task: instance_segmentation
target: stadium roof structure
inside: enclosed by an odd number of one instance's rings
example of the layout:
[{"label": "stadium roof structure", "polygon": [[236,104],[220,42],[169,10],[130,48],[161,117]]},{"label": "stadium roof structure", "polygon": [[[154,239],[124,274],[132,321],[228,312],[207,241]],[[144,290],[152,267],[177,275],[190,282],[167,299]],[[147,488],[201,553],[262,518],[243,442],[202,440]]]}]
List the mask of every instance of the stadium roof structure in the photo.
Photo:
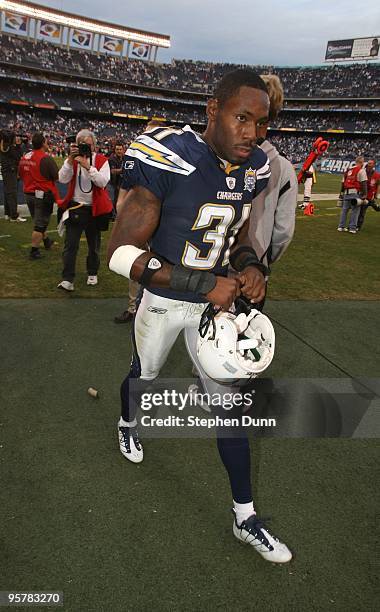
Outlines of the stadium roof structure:
[{"label": "stadium roof structure", "polygon": [[138,42],[166,48],[170,48],[170,36],[141,30],[134,29],[108,22],[77,15],[29,2],[6,0],[0,0],[0,10],[13,11],[21,15],[37,20],[49,20],[53,21],[57,24],[71,28],[80,28],[96,34],[101,34],[121,38],[128,41],[134,41]]}]

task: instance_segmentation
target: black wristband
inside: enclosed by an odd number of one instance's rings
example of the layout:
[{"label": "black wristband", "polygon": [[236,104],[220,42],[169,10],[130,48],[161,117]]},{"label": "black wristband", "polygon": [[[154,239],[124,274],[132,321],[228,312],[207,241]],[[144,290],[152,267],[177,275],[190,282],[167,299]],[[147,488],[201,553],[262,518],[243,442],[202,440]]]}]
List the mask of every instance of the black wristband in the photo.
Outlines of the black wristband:
[{"label": "black wristband", "polygon": [[152,255],[152,257],[147,261],[143,272],[140,278],[139,283],[144,286],[149,286],[153,275],[162,268],[164,261],[161,257],[156,255]]},{"label": "black wristband", "polygon": [[263,264],[258,258],[256,253],[252,247],[244,246],[239,248],[231,254],[229,259],[232,266],[236,271],[240,272],[245,268],[249,266],[255,266],[262,272],[264,276],[267,276],[270,272],[268,267]]},{"label": "black wristband", "polygon": [[202,296],[207,294],[215,287],[217,280],[214,274],[206,271],[194,270],[178,264],[173,267],[170,282],[170,288],[176,291],[183,292],[189,292],[196,293]]}]

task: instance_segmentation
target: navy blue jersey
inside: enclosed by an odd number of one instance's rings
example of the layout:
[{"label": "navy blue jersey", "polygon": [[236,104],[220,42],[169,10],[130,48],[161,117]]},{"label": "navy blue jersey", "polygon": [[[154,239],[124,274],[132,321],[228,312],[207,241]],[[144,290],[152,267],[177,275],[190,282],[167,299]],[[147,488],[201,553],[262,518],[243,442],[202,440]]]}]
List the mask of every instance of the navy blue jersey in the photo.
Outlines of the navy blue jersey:
[{"label": "navy blue jersey", "polygon": [[[180,264],[193,269],[210,271],[218,275],[227,275],[230,249],[240,228],[249,216],[253,199],[267,184],[270,173],[267,155],[257,146],[243,165],[233,165],[219,158],[200,136],[186,126],[182,129],[166,128],[156,128],[139,136],[128,148],[124,162],[122,188],[129,189],[138,185],[149,189],[162,203],[160,223],[150,242],[151,251],[160,255],[172,264]],[[199,296],[189,293],[183,294],[167,289],[148,288],[152,293],[175,299],[200,302]]]}]

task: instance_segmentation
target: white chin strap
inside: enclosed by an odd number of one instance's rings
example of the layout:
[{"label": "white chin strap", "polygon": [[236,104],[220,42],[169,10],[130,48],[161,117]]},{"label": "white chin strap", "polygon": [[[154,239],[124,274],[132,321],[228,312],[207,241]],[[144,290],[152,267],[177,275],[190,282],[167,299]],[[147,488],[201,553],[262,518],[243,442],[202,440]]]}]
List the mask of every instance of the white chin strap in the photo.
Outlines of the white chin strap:
[{"label": "white chin strap", "polygon": [[259,342],[257,339],[251,338],[246,338],[248,339],[243,339],[237,342],[237,350],[239,351],[243,351],[256,348],[259,346]]}]

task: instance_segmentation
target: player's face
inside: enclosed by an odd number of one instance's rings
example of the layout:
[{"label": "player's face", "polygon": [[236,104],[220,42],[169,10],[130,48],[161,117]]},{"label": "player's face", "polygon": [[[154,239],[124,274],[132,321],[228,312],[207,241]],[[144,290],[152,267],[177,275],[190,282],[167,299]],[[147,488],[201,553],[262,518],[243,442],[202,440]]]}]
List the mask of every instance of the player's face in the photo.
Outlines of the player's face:
[{"label": "player's face", "polygon": [[115,152],[116,156],[120,157],[123,156],[123,146],[119,145],[116,145],[115,148]]},{"label": "player's face", "polygon": [[372,170],[373,170],[375,166],[375,162],[373,160],[369,160],[367,164],[367,169]]},{"label": "player's face", "polygon": [[269,97],[264,91],[250,87],[244,86],[239,89],[237,94],[226,101],[223,106],[219,107],[217,101],[213,100],[215,106],[214,113],[209,112],[210,126],[210,136],[211,144],[218,155],[231,163],[240,164],[244,163],[251,154],[258,136],[257,128],[268,121],[269,105]]}]

